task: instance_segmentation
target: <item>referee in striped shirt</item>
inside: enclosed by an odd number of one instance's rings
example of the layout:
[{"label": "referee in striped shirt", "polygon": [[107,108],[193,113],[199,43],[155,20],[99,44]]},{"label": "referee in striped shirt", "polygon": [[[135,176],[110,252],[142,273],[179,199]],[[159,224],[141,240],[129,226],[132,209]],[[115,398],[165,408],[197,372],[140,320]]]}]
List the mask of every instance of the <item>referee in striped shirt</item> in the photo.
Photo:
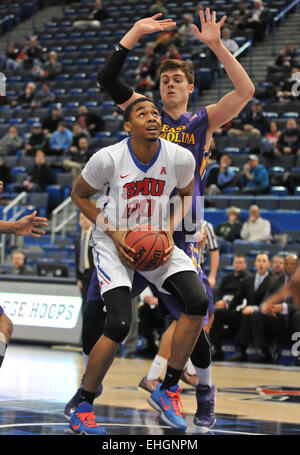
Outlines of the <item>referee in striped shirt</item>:
[{"label": "referee in striped shirt", "polygon": [[206,231],[206,240],[199,250],[199,262],[201,266],[202,270],[204,270],[204,265],[206,261],[207,254],[209,254],[210,271],[209,273],[208,280],[212,288],[215,286],[216,281],[216,277],[219,265],[220,256],[219,255],[218,242],[212,224],[206,221],[205,220],[204,224]]}]

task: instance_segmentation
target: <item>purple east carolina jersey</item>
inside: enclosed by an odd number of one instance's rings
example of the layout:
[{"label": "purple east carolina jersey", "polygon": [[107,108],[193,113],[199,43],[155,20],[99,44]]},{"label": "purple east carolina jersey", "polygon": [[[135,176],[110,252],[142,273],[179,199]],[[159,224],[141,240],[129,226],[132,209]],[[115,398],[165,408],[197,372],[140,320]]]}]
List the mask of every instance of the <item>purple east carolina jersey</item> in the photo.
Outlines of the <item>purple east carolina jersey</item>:
[{"label": "purple east carolina jersey", "polygon": [[4,312],[4,310],[0,304],[0,317]]},{"label": "purple east carolina jersey", "polygon": [[[199,222],[199,213],[201,217],[203,207],[199,209],[199,205],[201,205],[203,200],[205,184],[206,164],[209,157],[209,154],[205,147],[206,143],[206,137],[208,121],[206,108],[202,108],[195,113],[189,112],[185,113],[175,120],[161,109],[162,128],[160,137],[183,146],[191,151],[195,159],[196,164],[195,171],[195,181],[192,208],[192,215],[193,221]],[[184,229],[180,231],[175,231],[173,236],[175,244],[186,252],[191,258],[191,249],[189,243],[186,239],[187,232]],[[175,189],[174,194],[177,193]]]}]

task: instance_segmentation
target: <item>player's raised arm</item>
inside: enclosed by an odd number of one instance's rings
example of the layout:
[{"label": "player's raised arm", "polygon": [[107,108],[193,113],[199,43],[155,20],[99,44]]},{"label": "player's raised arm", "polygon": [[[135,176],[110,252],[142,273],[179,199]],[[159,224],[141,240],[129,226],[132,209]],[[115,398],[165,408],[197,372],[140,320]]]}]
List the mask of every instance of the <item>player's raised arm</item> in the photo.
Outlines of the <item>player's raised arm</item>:
[{"label": "player's raised arm", "polygon": [[175,26],[177,24],[171,20],[173,19],[160,19],[162,13],[159,13],[151,17],[142,19],[136,22],[133,26],[124,36],[104,65],[98,73],[98,84],[108,92],[115,103],[119,105],[123,110],[138,97],[144,97],[144,95],[138,94],[121,79],[120,74],[124,63],[129,52],[143,35],[166,30]]},{"label": "player's raised arm", "polygon": [[218,23],[216,20],[216,12],[213,10],[212,15],[207,7],[205,19],[203,11],[200,11],[201,33],[196,25],[193,25],[195,36],[209,47],[214,53],[223,65],[227,73],[233,84],[235,89],[220,99],[216,104],[207,106],[209,128],[213,131],[221,126],[236,116],[253,96],[255,92],[255,88],[247,73],[239,62],[223,44],[221,38],[220,30],[226,19],[225,15]]}]

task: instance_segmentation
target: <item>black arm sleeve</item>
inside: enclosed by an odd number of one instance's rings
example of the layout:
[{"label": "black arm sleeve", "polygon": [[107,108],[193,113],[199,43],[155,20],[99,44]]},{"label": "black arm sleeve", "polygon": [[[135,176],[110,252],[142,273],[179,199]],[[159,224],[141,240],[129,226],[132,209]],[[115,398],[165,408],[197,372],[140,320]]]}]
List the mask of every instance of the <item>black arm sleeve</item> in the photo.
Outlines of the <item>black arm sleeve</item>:
[{"label": "black arm sleeve", "polygon": [[102,88],[106,90],[116,104],[122,104],[128,100],[133,94],[133,89],[126,84],[119,76],[123,65],[129,52],[130,51],[120,44],[118,44],[113,52],[104,65],[98,73],[98,82]]}]

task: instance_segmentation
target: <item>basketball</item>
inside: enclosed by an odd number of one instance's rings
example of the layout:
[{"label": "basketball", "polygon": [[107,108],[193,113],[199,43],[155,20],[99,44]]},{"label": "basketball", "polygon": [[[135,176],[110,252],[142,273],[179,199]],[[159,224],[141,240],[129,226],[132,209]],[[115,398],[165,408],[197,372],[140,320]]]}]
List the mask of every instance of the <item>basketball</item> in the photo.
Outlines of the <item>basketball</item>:
[{"label": "basketball", "polygon": [[134,262],[131,266],[133,269],[141,271],[150,271],[155,269],[161,265],[165,254],[165,252],[169,245],[168,237],[165,233],[158,230],[152,226],[143,225],[138,227],[138,228],[128,232],[125,237],[125,243],[135,250],[135,254],[129,256],[134,258]]}]

